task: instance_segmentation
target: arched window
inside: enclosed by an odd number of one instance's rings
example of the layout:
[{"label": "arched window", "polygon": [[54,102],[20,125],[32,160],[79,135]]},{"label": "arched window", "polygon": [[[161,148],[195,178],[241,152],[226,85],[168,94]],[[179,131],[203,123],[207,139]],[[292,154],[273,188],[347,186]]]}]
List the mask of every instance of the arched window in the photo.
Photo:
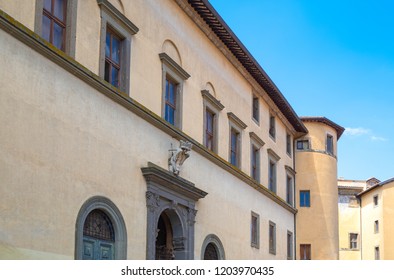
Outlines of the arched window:
[{"label": "arched window", "polygon": [[126,259],[127,235],[124,221],[118,209],[112,201],[104,197],[93,197],[85,202],[81,208],[78,215],[76,225],[76,238],[75,259],[104,259],[108,260],[113,259]]},{"label": "arched window", "polygon": [[224,260],[225,258],[225,254],[224,249],[222,243],[219,238],[215,235],[213,234],[209,234],[205,239],[203,243],[202,248],[201,259],[206,260]]}]

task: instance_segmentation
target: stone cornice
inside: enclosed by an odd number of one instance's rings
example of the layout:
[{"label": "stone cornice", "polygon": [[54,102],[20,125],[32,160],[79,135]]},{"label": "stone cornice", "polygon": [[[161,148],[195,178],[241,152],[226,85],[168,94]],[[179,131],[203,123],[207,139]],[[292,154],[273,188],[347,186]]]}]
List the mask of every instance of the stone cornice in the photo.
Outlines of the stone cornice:
[{"label": "stone cornice", "polygon": [[245,129],[247,126],[244,122],[237,117],[234,113],[230,112],[227,113],[229,120],[230,120],[240,128],[243,129]]},{"label": "stone cornice", "polygon": [[169,189],[175,192],[195,201],[205,197],[208,193],[195,187],[194,183],[193,183],[178,176],[176,176],[172,173],[148,161],[148,167],[141,168],[142,173],[146,180],[152,182],[165,186]]},{"label": "stone cornice", "polygon": [[253,132],[249,132],[250,138],[257,144],[261,147],[265,145],[265,143],[257,134]]},{"label": "stone cornice", "polygon": [[159,56],[162,62],[166,64],[167,66],[171,67],[173,71],[175,71],[183,80],[187,80],[190,76],[180,65],[171,58],[168,54],[164,53],[160,53]]},{"label": "stone cornice", "polygon": [[171,125],[162,118],[151,111],[130,97],[126,94],[110,84],[61,51],[29,29],[8,15],[4,11],[0,10],[0,28],[4,30],[12,36],[28,46],[81,80],[107,97],[142,118],[149,123],[175,139],[188,141],[193,144],[193,150],[247,184],[293,214],[297,213],[297,209],[289,205],[281,198],[262,185],[258,183],[248,175],[211,151],[197,141],[178,129]]},{"label": "stone cornice", "polygon": [[135,35],[139,30],[140,29],[136,26],[126,17],[119,11],[107,0],[97,0],[97,4],[101,7],[99,8],[105,9],[108,13],[125,27],[127,28],[132,35]]},{"label": "stone cornice", "polygon": [[208,90],[202,90],[201,93],[203,98],[209,102],[219,111],[223,110],[225,108],[224,105],[211,94],[210,93]]}]

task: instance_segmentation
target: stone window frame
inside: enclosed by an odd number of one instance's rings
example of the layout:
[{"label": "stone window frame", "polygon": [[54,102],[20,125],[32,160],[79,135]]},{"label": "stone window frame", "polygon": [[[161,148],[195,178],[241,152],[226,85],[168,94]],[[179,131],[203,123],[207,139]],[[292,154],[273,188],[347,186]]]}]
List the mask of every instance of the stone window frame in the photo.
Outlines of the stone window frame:
[{"label": "stone window frame", "polygon": [[[261,182],[261,149],[265,144],[265,143],[257,134],[253,132],[249,132],[251,149],[250,168],[250,176],[254,179],[259,183]],[[256,163],[257,175],[255,179],[253,176],[253,168],[252,164],[253,154],[257,149],[257,165]]]},{"label": "stone window frame", "polygon": [[294,245],[294,239],[293,234],[292,232],[288,230],[287,233],[287,260],[293,260],[294,252],[294,248],[293,243]]},{"label": "stone window frame", "polygon": [[[260,101],[259,96],[255,93],[253,93],[252,96],[252,120],[258,125],[260,125]],[[255,101],[257,105],[257,109],[255,111]]]},{"label": "stone window frame", "polygon": [[251,211],[251,215],[250,232],[251,247],[258,249],[260,248],[260,215],[255,212]]},{"label": "stone window frame", "polygon": [[[349,249],[352,250],[359,250],[359,233],[355,232],[349,232],[348,237],[349,235]],[[354,237],[352,236],[356,235],[356,240],[354,241],[352,237]],[[352,244],[353,243],[355,243],[356,246],[354,248]]]},{"label": "stone window frame", "polygon": [[[309,207],[307,208],[311,207],[311,194],[310,190],[300,190],[299,193],[300,199],[299,204],[300,202],[300,207]],[[309,199],[308,203],[301,205],[301,194],[303,193],[309,193]]]},{"label": "stone window frame", "polygon": [[147,216],[147,221],[146,260],[155,260],[155,251],[157,223],[161,214],[167,210],[171,211],[177,219],[179,231],[173,228],[175,246],[179,248],[174,250],[175,258],[191,260],[194,259],[194,246],[195,234],[194,227],[197,211],[194,206],[198,200],[205,197],[207,193],[195,187],[194,183],[186,180],[148,161],[148,166],[141,168],[142,174],[144,176],[147,186],[146,196]]},{"label": "stone window frame", "polygon": [[[274,221],[269,221],[269,232],[268,236],[269,240],[268,239],[269,247],[269,253],[273,255],[276,255],[276,223],[272,222]],[[272,243],[271,241],[272,239]]]},{"label": "stone window frame", "polygon": [[276,118],[275,114],[271,112],[269,115],[269,135],[271,139],[275,142],[276,140]]},{"label": "stone window frame", "polygon": [[205,147],[207,147],[206,142],[206,116],[207,110],[211,111],[214,115],[213,124],[213,150],[211,150],[215,153],[218,153],[218,149],[219,127],[219,115],[221,111],[225,108],[223,104],[218,100],[207,90],[202,90],[201,92],[203,100],[203,135],[203,143]]},{"label": "stone window frame", "polygon": [[[268,159],[268,189],[276,194],[277,192],[277,187],[278,183],[277,180],[278,176],[277,175],[278,163],[280,159],[280,157],[271,149],[267,149]],[[270,168],[272,167],[274,168],[273,173],[273,175]]]},{"label": "stone window frame", "polygon": [[373,198],[373,203],[374,207],[378,207],[379,205],[379,195],[377,194],[378,195],[374,195]]},{"label": "stone window frame", "polygon": [[[306,137],[296,140],[296,150],[299,151],[308,151],[312,149],[311,143],[311,139],[309,137]],[[298,143],[300,142],[306,143],[304,142],[306,142],[308,146],[307,148],[304,148],[304,145],[302,145],[302,148],[299,148]]]},{"label": "stone window frame", "polygon": [[[243,130],[248,126],[238,118],[234,113],[228,111],[227,116],[228,114],[229,124],[229,162],[239,169],[241,169],[242,163],[242,136]],[[232,131],[234,131],[237,133],[236,154],[236,160],[235,164],[231,163],[231,149]]]},{"label": "stone window frame", "polygon": [[[76,35],[76,30],[77,10],[77,6],[78,0],[68,0],[66,10],[66,26],[65,31],[66,29],[65,42],[65,48],[64,52],[71,57],[75,59]],[[44,4],[44,0],[36,0],[35,11],[35,15],[34,32],[41,36],[42,36],[42,21]]]},{"label": "stone window frame", "polygon": [[[336,152],[335,153],[334,140],[334,136],[332,134],[328,133],[326,133],[326,140],[325,147],[326,153],[330,155],[335,156]],[[332,151],[329,151],[329,139],[331,139],[331,145]]]},{"label": "stone window frame", "polygon": [[208,245],[209,244],[213,244],[217,251],[219,260],[225,260],[225,252],[224,247],[220,239],[214,234],[211,234],[207,235],[202,244],[201,251],[201,260],[205,260],[204,259],[205,250]]},{"label": "stone window frame", "polygon": [[375,246],[374,248],[374,252],[375,260],[380,260],[380,248],[379,246]]},{"label": "stone window frame", "polygon": [[168,79],[173,81],[177,84],[175,100],[176,100],[176,105],[174,122],[174,126],[182,130],[182,114],[183,106],[184,83],[190,76],[179,64],[170,57],[167,53],[164,52],[159,54],[159,57],[162,63],[162,118],[165,119],[165,108],[166,102],[165,98],[166,92],[166,80]]},{"label": "stone window frame", "polygon": [[80,209],[76,219],[75,242],[75,260],[82,260],[83,252],[83,230],[85,221],[87,217],[91,211],[96,210],[100,210],[104,212],[110,219],[112,223],[114,230],[115,235],[114,252],[114,259],[119,260],[125,260],[127,257],[127,235],[126,226],[123,218],[120,211],[114,203],[109,199],[105,197],[101,196],[94,196],[89,199],[84,203]]},{"label": "stone window frame", "polygon": [[[300,244],[300,260],[312,260],[312,244]],[[303,248],[304,250],[307,258],[304,259],[303,256]],[[307,254],[307,250],[305,249],[309,249],[309,257]]]},{"label": "stone window frame", "polygon": [[107,0],[97,0],[97,4],[99,5],[100,9],[101,22],[100,29],[100,38],[99,61],[99,76],[104,79],[105,71],[105,62],[106,58],[105,54],[106,42],[106,34],[109,29],[117,35],[121,40],[120,53],[120,57],[119,90],[129,95],[130,87],[130,78],[131,56],[131,50],[132,36],[136,34],[139,30],[137,26],[136,26]]},{"label": "stone window frame", "polygon": [[377,234],[379,233],[379,220],[375,220],[374,223],[374,233]]},{"label": "stone window frame", "polygon": [[[294,206],[295,204],[294,200],[295,198],[295,179],[296,171],[292,168],[291,167],[286,165],[285,167],[286,173],[286,201],[289,205]],[[291,187],[290,200],[289,197],[288,191],[289,191],[288,181],[289,177],[291,180]]]},{"label": "stone window frame", "polygon": [[288,131],[286,134],[286,152],[289,157],[292,158],[293,150],[292,140],[292,136]]}]

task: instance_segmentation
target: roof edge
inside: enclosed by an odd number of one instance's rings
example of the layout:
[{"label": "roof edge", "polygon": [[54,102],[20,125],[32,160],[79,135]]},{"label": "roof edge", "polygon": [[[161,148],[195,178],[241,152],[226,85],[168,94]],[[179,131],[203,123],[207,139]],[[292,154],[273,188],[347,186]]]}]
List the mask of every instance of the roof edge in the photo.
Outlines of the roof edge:
[{"label": "roof edge", "polygon": [[216,35],[237,59],[255,80],[265,91],[269,97],[279,109],[294,128],[296,132],[303,133],[307,133],[308,131],[304,124],[286,99],[260,65],[230,28],[208,0],[185,0],[199,15]]},{"label": "roof edge", "polygon": [[325,117],[320,116],[320,117],[307,116],[303,116],[299,118],[304,122],[319,122],[327,125],[335,129],[337,133],[337,137],[338,141],[339,139],[345,130],[345,128],[337,124],[329,119]]}]

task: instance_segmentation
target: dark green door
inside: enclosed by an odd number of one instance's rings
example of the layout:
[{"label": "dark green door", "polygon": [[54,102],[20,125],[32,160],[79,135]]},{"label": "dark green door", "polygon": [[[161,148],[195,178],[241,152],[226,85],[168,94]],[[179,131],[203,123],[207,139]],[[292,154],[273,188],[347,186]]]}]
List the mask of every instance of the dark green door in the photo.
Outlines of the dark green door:
[{"label": "dark green door", "polygon": [[83,246],[83,259],[88,260],[114,260],[114,243],[115,241],[113,228],[112,223],[107,215],[102,211],[96,209],[89,213],[85,221],[84,227]]},{"label": "dark green door", "polygon": [[88,260],[113,260],[114,256],[113,243],[108,242],[97,239],[90,238],[86,237],[84,237],[83,244],[83,259]]}]

